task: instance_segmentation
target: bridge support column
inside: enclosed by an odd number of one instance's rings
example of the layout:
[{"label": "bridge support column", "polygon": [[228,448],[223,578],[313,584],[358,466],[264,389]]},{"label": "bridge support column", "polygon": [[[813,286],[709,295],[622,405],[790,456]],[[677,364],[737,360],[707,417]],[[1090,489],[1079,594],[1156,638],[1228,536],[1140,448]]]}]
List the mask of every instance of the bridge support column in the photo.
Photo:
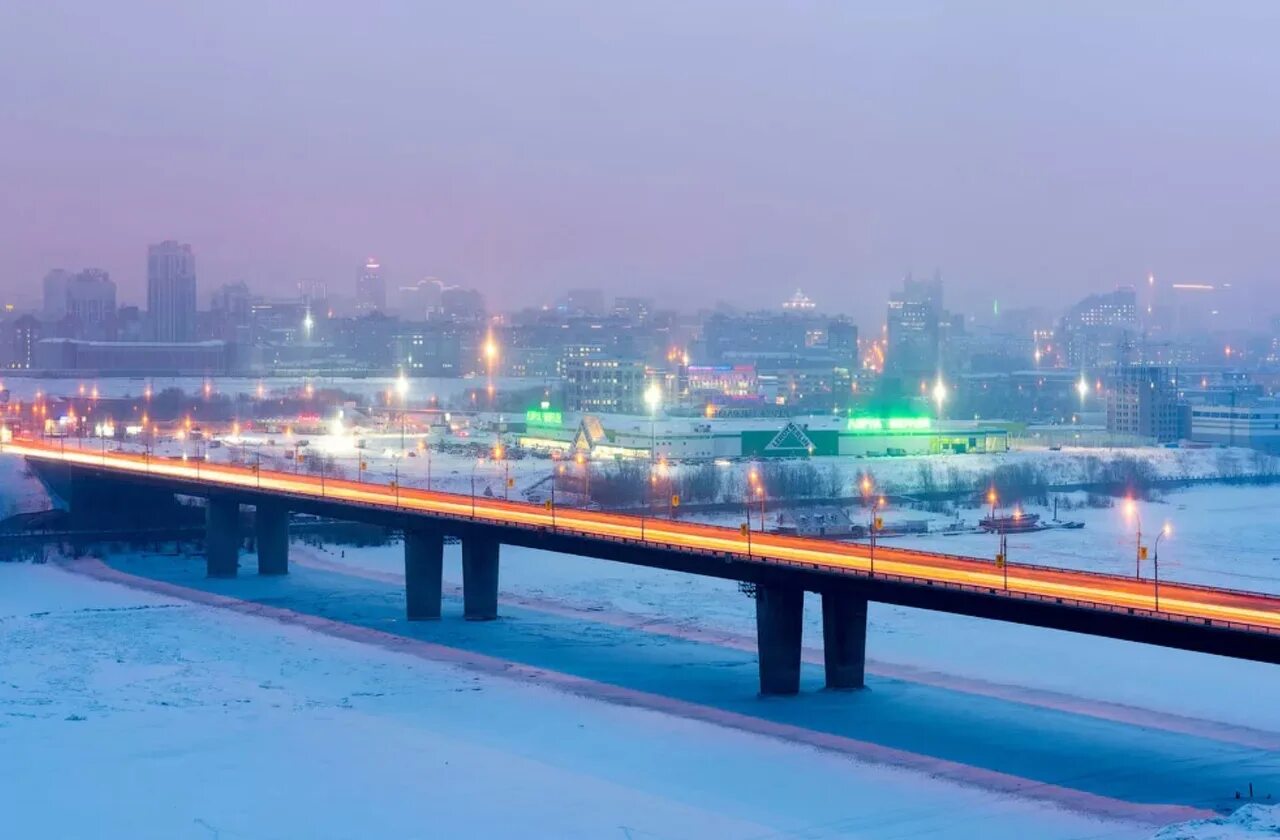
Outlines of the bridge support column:
[{"label": "bridge support column", "polygon": [[462,553],[464,616],[467,620],[481,621],[497,619],[498,570],[499,566],[499,543],[491,538],[469,535],[463,538]]},{"label": "bridge support column", "polygon": [[826,681],[826,687],[830,689],[855,689],[864,687],[866,629],[867,625],[867,599],[844,593],[822,593],[823,639]]},{"label": "bridge support column", "polygon": [[238,562],[238,552],[240,545],[239,522],[239,504],[233,497],[209,497],[206,507],[206,533],[205,542],[208,577],[223,578],[236,577]]},{"label": "bridge support column", "polygon": [[760,693],[764,695],[792,695],[799,692],[803,609],[803,590],[791,587],[759,585],[756,592],[756,611],[758,642]]},{"label": "bridge support column", "polygon": [[434,529],[405,529],[404,534],[406,600],[406,614],[409,621],[435,619],[441,618],[443,552],[444,536],[441,531]]},{"label": "bridge support column", "polygon": [[258,569],[260,575],[283,575],[288,573],[289,526],[289,511],[279,504],[258,504],[255,511],[255,533],[258,556]]}]

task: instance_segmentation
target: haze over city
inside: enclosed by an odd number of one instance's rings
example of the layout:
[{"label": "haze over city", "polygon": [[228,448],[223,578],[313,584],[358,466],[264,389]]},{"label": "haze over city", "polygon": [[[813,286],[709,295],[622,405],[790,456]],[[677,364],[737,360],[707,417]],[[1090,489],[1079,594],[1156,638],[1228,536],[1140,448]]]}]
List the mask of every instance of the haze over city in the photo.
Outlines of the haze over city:
[{"label": "haze over city", "polygon": [[304,277],[348,287],[366,256],[379,256],[393,285],[435,275],[514,306],[548,304],[563,289],[581,286],[677,297],[682,305],[772,306],[798,286],[830,310],[879,319],[888,288],[906,274],[942,272],[952,296],[1061,307],[1087,292],[1142,282],[1150,271],[1168,283],[1233,283],[1243,294],[1237,317],[1276,286],[1280,252],[1280,112],[1269,106],[1280,67],[1274,44],[1280,9],[1271,2],[1014,4],[736,2],[620,4],[587,2],[459,4],[317,2],[294,8],[236,1],[209,5],[127,2],[89,9],[75,2],[15,3],[0,11],[0,74],[6,151],[0,165],[0,293],[30,305],[40,278],[52,267],[102,266],[118,282],[122,302],[144,299],[146,244],[172,238],[193,243],[200,261],[201,307],[218,284],[243,280],[264,294],[287,293]]},{"label": "haze over city", "polygon": [[49,1],[0,4],[0,764],[0,819],[6,838],[683,838],[855,840],[1259,840],[1280,837],[1280,435],[1280,2],[777,0],[209,3]]}]

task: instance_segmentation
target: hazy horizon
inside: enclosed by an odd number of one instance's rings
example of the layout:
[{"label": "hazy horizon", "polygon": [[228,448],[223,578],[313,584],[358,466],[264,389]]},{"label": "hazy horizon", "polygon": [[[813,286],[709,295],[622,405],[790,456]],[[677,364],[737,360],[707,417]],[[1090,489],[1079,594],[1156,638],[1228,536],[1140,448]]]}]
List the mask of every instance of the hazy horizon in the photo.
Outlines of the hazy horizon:
[{"label": "hazy horizon", "polygon": [[124,301],[144,301],[146,246],[167,238],[195,248],[202,307],[219,284],[243,279],[265,294],[286,294],[300,278],[317,278],[348,295],[365,256],[380,258],[391,286],[429,276],[482,289],[493,306],[538,305],[575,286],[652,296],[686,309],[730,300],[745,308],[775,306],[799,286],[822,305],[872,323],[904,273],[943,273],[950,308],[969,312],[1000,305],[1054,307],[1155,274],[1161,282],[1234,283],[1259,319],[1280,312],[1270,293],[1280,287],[1280,115],[1270,104],[1280,72],[1280,6],[1269,2],[1039,4],[664,2],[630,6],[584,2],[459,4],[312,2],[304,14],[233,0],[205,7],[153,2],[14,4],[0,12],[0,73],[6,146],[0,207],[0,293],[32,301],[46,270],[94,266],[109,270]]}]

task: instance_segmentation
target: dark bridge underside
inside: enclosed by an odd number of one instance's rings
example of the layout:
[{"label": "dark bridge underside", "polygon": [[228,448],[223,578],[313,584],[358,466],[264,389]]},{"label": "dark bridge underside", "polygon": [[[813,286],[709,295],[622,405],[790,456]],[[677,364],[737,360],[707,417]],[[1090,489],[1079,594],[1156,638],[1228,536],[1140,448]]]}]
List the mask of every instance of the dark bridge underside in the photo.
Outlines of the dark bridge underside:
[{"label": "dark bridge underside", "polygon": [[1139,610],[1093,608],[1073,603],[1010,595],[1005,592],[898,578],[847,573],[750,559],[723,553],[699,553],[644,545],[631,541],[584,536],[545,528],[521,526],[399,510],[249,488],[216,488],[194,481],[163,476],[123,474],[99,468],[29,459],[38,476],[63,498],[80,496],[93,499],[95,507],[109,501],[123,510],[161,512],[173,494],[231,500],[241,504],[367,523],[408,531],[436,531],[476,542],[506,544],[758,584],[774,590],[812,591],[828,597],[873,601],[1074,632],[1250,660],[1280,664],[1280,634],[1267,634],[1217,623],[1183,620]]}]

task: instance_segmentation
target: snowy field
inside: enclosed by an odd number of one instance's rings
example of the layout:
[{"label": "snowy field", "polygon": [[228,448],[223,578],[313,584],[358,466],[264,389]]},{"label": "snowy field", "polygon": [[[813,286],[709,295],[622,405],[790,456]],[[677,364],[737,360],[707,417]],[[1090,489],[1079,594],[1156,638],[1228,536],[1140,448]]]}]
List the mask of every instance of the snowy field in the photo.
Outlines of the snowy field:
[{"label": "snowy field", "polygon": [[0,751],[8,768],[0,797],[8,837],[416,837],[441,836],[677,838],[726,837],[1143,837],[1151,829],[1099,820],[701,723],[584,699],[190,603],[77,577],[52,566],[0,565]]}]

